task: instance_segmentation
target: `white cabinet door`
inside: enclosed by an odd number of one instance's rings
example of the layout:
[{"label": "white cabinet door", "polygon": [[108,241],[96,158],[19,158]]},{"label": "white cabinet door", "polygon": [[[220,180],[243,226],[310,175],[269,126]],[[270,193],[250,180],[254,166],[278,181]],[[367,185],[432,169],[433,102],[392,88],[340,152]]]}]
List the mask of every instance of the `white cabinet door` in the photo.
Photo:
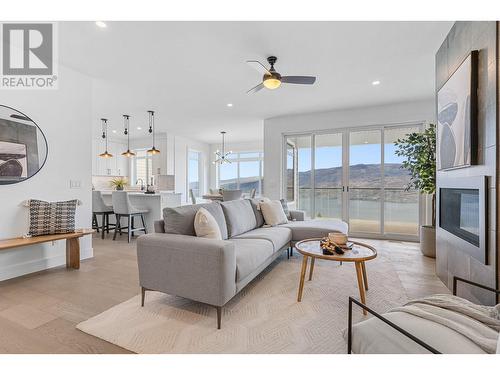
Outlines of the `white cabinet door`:
[{"label": "white cabinet door", "polygon": [[156,141],[156,147],[160,150],[160,154],[153,155],[152,160],[152,169],[153,175],[163,175],[167,174],[167,159],[168,155],[167,144],[167,137],[163,136],[158,138]]},{"label": "white cabinet door", "polygon": [[175,153],[175,137],[173,136],[167,136],[166,157],[166,173],[164,174],[170,175],[174,175],[175,173],[175,161],[174,157]]}]

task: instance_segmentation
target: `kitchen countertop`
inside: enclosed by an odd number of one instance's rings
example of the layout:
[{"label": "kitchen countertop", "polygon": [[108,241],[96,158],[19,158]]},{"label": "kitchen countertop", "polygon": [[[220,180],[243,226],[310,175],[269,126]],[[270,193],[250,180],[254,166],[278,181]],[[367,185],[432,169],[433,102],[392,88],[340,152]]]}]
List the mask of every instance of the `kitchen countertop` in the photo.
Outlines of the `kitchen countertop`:
[{"label": "kitchen countertop", "polygon": [[[179,195],[182,193],[177,193],[170,191],[164,191],[156,192],[153,194],[147,194],[143,192],[139,191],[125,191],[130,195],[149,196],[159,196],[162,194],[168,194]],[[113,191],[114,190],[101,190],[101,194],[106,195],[111,195]]]}]

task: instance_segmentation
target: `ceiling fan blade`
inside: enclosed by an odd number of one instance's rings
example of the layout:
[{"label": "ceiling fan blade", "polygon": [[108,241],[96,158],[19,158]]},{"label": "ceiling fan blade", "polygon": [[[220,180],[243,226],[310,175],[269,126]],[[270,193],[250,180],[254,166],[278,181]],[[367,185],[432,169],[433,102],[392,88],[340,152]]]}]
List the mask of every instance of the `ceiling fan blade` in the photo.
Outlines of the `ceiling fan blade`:
[{"label": "ceiling fan blade", "polygon": [[249,60],[246,62],[260,73],[262,74],[266,74],[271,75],[270,71],[260,62],[255,60]]},{"label": "ceiling fan blade", "polygon": [[261,83],[257,85],[246,92],[247,94],[250,93],[255,93],[259,91],[264,87],[263,83]]},{"label": "ceiling fan blade", "polygon": [[314,84],[316,80],[316,77],[310,76],[284,76],[281,78],[281,82],[285,83],[298,84]]}]

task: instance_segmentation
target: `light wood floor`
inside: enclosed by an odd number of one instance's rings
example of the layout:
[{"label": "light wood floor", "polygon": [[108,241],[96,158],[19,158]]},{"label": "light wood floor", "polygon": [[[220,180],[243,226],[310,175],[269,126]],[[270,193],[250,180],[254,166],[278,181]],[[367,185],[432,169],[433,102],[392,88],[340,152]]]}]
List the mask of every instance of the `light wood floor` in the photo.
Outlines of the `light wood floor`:
[{"label": "light wood floor", "polygon": [[[6,281],[0,282],[0,353],[129,353],[122,348],[81,332],[75,328],[76,324],[130,298],[139,293],[135,246],[135,242],[128,244],[125,236],[112,242],[110,234],[104,241],[94,234],[93,244],[95,257],[82,262],[80,270],[70,270],[60,267]],[[377,247],[379,252],[388,255],[410,299],[434,293],[445,293],[449,292],[434,273],[435,261],[422,256],[416,243],[392,241],[364,240]]]}]

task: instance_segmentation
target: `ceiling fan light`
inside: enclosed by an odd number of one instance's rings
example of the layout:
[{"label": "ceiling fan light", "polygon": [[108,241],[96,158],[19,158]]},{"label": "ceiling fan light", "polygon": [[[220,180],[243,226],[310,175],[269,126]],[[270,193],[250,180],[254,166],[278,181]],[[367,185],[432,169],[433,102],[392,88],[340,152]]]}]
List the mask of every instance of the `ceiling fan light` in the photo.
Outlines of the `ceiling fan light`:
[{"label": "ceiling fan light", "polygon": [[271,90],[279,88],[281,84],[281,81],[278,79],[274,77],[269,77],[264,79],[263,84],[266,88],[271,89]]}]

